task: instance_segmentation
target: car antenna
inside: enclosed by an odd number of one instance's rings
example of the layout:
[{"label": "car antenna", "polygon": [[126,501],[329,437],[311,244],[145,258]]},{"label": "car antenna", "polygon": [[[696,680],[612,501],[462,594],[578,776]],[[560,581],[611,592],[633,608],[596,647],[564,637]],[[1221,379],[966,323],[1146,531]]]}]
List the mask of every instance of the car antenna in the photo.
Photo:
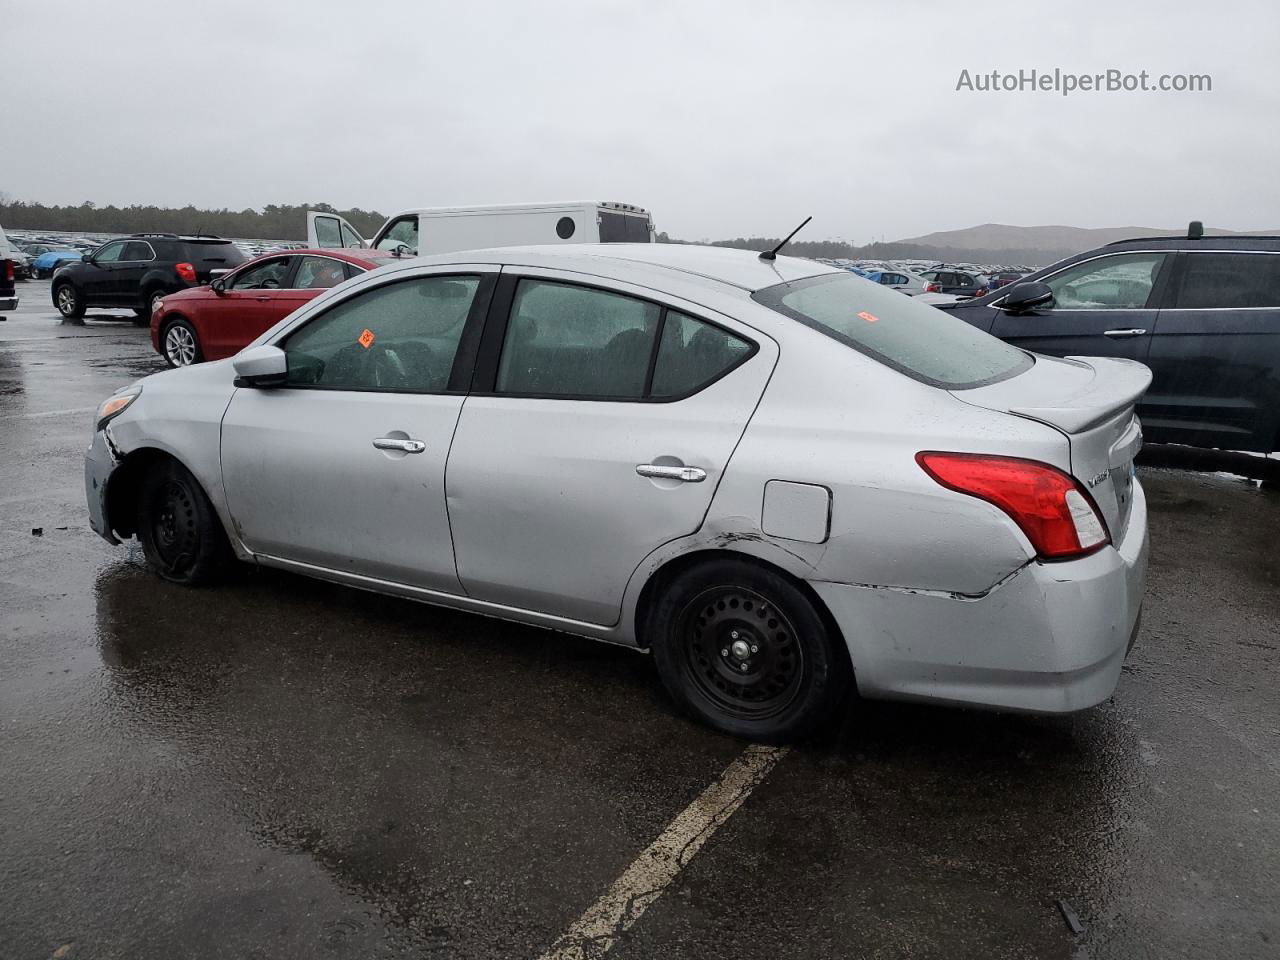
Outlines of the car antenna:
[{"label": "car antenna", "polygon": [[809,216],[785,238],[771,250],[764,251],[759,254],[759,259],[763,261],[772,261],[776,259],[777,254],[813,217]]}]

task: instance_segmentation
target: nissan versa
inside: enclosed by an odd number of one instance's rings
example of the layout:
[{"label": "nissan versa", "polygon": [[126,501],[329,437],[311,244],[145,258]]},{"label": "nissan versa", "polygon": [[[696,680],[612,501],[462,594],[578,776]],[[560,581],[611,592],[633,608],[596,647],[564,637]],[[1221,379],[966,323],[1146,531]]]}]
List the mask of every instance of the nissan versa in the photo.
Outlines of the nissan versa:
[{"label": "nissan versa", "polygon": [[92,527],[111,542],[136,535],[160,576],[186,585],[210,582],[235,559],[650,650],[667,690],[690,712],[720,729],[756,740],[785,740],[815,727],[853,685],[860,695],[1051,713],[1086,709],[1112,694],[1139,621],[1148,546],[1146,499],[1131,467],[1142,437],[1133,409],[1151,379],[1146,366],[1128,360],[1038,357],[854,274],[812,261],[697,246],[640,244],[510,248],[409,260],[349,280],[300,308],[231,359],[151,375],[103,403],[85,468]]}]

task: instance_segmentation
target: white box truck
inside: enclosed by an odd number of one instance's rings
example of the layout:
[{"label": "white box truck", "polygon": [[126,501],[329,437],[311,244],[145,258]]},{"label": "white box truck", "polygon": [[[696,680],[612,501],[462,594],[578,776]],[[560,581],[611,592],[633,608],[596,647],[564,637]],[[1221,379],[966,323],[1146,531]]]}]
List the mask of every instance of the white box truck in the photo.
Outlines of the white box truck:
[{"label": "white box truck", "polygon": [[308,246],[315,248],[372,248],[395,251],[411,256],[515,245],[572,243],[655,242],[654,228],[648,211],[627,203],[579,202],[408,209],[389,218],[370,241],[366,241],[355,228],[334,213],[308,211]]}]

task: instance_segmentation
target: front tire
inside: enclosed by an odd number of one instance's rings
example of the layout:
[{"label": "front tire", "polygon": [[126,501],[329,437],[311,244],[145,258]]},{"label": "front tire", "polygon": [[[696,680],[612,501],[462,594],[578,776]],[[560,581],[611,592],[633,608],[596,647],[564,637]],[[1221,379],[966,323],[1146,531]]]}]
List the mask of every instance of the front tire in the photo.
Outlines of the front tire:
[{"label": "front tire", "polygon": [[193,586],[214,582],[225,573],[233,557],[224,531],[215,510],[193,475],[175,460],[156,465],[144,478],[138,503],[137,530],[148,563],[159,576],[172,582]]},{"label": "front tire", "polygon": [[54,303],[63,318],[75,320],[82,319],[85,313],[86,307],[84,300],[71,282],[63,282],[55,287],[53,294]]},{"label": "front tire", "polygon": [[789,741],[812,731],[830,716],[849,686],[848,656],[807,595],[789,577],[749,563],[724,560],[697,567],[676,578],[656,601],[646,631],[664,687],[688,712],[719,730],[748,739],[767,742]]},{"label": "front tire", "polygon": [[202,362],[203,356],[197,333],[188,321],[181,319],[172,322],[165,327],[161,340],[163,356],[170,367],[182,367]]}]

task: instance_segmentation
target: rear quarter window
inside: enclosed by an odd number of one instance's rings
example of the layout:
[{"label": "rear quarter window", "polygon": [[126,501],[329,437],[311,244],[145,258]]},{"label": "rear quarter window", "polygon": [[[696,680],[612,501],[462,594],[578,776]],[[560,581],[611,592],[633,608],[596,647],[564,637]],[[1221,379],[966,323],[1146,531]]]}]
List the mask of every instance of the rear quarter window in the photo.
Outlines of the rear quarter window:
[{"label": "rear quarter window", "polygon": [[946,389],[963,389],[985,385],[1014,376],[1033,366],[1033,356],[979,330],[956,316],[906,297],[893,290],[845,271],[781,284],[759,290],[752,296],[756,301],[894,369],[921,382]]}]

